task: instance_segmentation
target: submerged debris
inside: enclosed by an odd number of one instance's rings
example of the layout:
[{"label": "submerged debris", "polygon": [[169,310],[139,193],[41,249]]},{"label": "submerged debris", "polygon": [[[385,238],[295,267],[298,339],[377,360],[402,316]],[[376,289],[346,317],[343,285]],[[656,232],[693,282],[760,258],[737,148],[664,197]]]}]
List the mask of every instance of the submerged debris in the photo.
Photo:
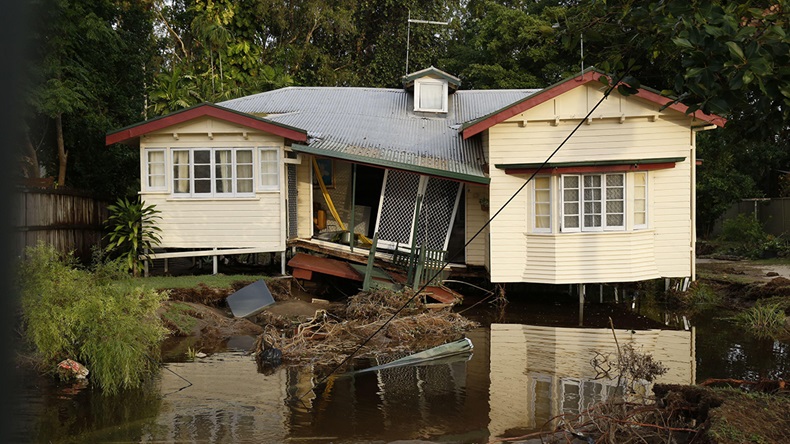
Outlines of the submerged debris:
[{"label": "submerged debris", "polygon": [[57,372],[62,380],[70,380],[74,379],[78,380],[87,378],[89,371],[84,365],[71,359],[65,359],[57,364]]},{"label": "submerged debris", "polygon": [[696,442],[696,438],[703,436],[710,426],[709,412],[722,404],[722,399],[710,390],[692,386],[668,385],[655,384],[654,388],[655,398],[641,402],[631,402],[619,396],[594,404],[578,413],[569,413],[560,415],[549,420],[542,431],[518,437],[501,439],[499,442],[522,441],[528,438],[539,438],[541,443],[565,443],[569,442],[610,443],[664,443],[671,444]]},{"label": "submerged debris", "polygon": [[[273,322],[266,325],[260,343],[266,343],[281,350],[283,362],[290,364],[312,364],[330,366],[341,362],[369,337],[381,329],[358,353],[356,357],[369,357],[398,352],[413,352],[433,347],[462,337],[464,332],[476,327],[476,323],[446,309],[435,311],[426,309],[419,297],[411,301],[413,294],[410,290],[396,292],[384,289],[378,289],[361,293],[350,298],[345,308],[331,312],[326,309],[318,309],[312,318],[292,328],[282,328],[283,322]],[[397,313],[395,318],[387,324],[387,320]]]}]

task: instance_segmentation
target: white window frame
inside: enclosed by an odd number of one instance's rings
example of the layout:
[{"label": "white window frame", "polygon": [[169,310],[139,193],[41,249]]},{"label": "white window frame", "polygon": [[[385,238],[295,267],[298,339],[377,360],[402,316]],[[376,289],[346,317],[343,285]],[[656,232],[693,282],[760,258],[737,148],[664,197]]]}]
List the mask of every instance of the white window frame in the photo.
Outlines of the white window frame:
[{"label": "white window frame", "polygon": [[[168,176],[167,153],[165,148],[147,148],[144,150],[145,166],[144,182],[146,191],[167,191],[168,185]],[[151,184],[151,178],[155,176],[161,176],[158,174],[153,174],[151,167],[152,163],[149,155],[155,153],[162,153],[162,166],[163,172],[161,175],[163,183],[161,186],[155,186]]]},{"label": "white window frame", "polygon": [[[560,176],[560,221],[560,232],[581,232],[582,221],[581,218],[583,213],[581,208],[582,192],[581,175],[575,174],[564,174]],[[578,197],[576,200],[568,202],[567,203],[575,203],[577,207],[577,212],[573,213],[566,213],[566,204],[565,192],[569,190],[578,190]],[[578,186],[573,188],[566,187],[566,179],[571,177],[577,177]],[[566,226],[566,217],[577,217],[577,225],[574,227],[570,227]]]},{"label": "white window frame", "polygon": [[[564,174],[560,176],[560,184],[561,232],[588,232],[621,231],[625,231],[625,222],[627,211],[626,205],[627,175],[624,173],[601,173],[599,174]],[[609,225],[607,220],[610,213],[606,212],[607,202],[607,183],[606,176],[621,176],[623,179],[621,188],[623,194],[622,198],[623,206],[622,212],[612,213],[610,214],[622,214],[622,225]],[[593,202],[586,197],[585,191],[595,189],[600,188],[600,200],[595,200],[595,202],[600,202],[600,213],[592,213],[600,216],[600,225],[591,226],[586,223],[585,216],[592,215],[585,211],[585,204]],[[565,195],[565,191],[577,188],[567,188],[565,184],[568,177],[574,177],[578,178],[578,196],[578,200],[566,201]],[[600,187],[592,187],[585,185],[585,177],[598,176],[600,179]],[[565,222],[566,216],[578,218],[578,227],[566,227]],[[566,203],[576,203],[578,207],[578,213],[566,213]]]},{"label": "white window frame", "polygon": [[[649,176],[647,172],[635,172],[633,182],[634,189],[633,193],[634,199],[634,206],[633,210],[634,224],[633,226],[634,230],[647,229],[649,224],[648,219],[648,215],[649,181]],[[644,196],[640,197],[636,190],[638,186],[636,179],[637,175],[643,175],[644,179]],[[644,214],[644,224],[636,224],[636,216],[639,212]],[[644,200],[644,211],[637,211],[636,200]]]},{"label": "white window frame", "polygon": [[[608,173],[602,175],[603,200],[602,205],[602,223],[604,231],[623,231],[626,229],[627,207],[627,173]],[[609,213],[607,210],[607,205],[610,200],[608,196],[609,188],[621,188],[621,197],[618,199],[610,199],[613,201],[622,201],[622,211]],[[620,176],[622,181],[620,186],[608,186],[607,176]],[[608,221],[609,215],[621,214],[621,224],[617,225],[610,225]]]},{"label": "white window frame", "polygon": [[[264,146],[262,147],[258,147],[257,152],[258,156],[257,158],[258,184],[257,189],[260,191],[266,191],[271,192],[280,190],[281,173],[282,169],[281,158],[279,154],[279,147],[273,146]],[[264,152],[275,152],[276,163],[274,177],[275,175],[275,184],[271,185],[265,184],[263,179],[265,175],[272,175],[265,172],[262,166],[264,158],[263,155]]]},{"label": "white window frame", "polygon": [[[171,150],[170,163],[172,169],[176,169],[176,152],[188,152],[188,177],[186,181],[189,185],[189,192],[177,192],[178,187],[176,174],[172,175],[170,180],[173,185],[172,196],[176,198],[219,198],[250,197],[254,196],[255,184],[255,149],[251,147],[193,147],[189,148],[176,148]],[[195,192],[195,153],[201,151],[209,151],[209,161],[208,166],[209,170],[210,192]],[[219,151],[230,151],[231,155],[230,169],[231,173],[230,181],[232,188],[230,192],[217,192],[217,177],[216,170],[218,165],[215,154]],[[251,179],[253,183],[249,192],[238,192],[238,167],[237,154],[241,151],[249,151],[252,164],[252,174],[250,178],[245,177],[240,179]]]},{"label": "white window frame", "polygon": [[[420,79],[415,81],[414,90],[414,110],[424,112],[437,112],[446,113],[448,108],[448,82],[437,79]],[[442,94],[441,98],[442,104],[441,108],[421,108],[420,105],[422,90],[423,85],[442,85]]]},{"label": "white window frame", "polygon": [[[533,197],[532,201],[533,225],[533,232],[538,233],[551,233],[553,221],[552,212],[552,205],[553,197],[552,186],[553,176],[536,176],[533,182]],[[537,207],[538,203],[546,203],[550,206],[548,212],[549,222],[548,227],[538,227],[537,217],[538,219]],[[548,202],[538,202],[538,191],[548,191]],[[548,188],[538,188],[538,179],[544,179],[548,180]]]}]

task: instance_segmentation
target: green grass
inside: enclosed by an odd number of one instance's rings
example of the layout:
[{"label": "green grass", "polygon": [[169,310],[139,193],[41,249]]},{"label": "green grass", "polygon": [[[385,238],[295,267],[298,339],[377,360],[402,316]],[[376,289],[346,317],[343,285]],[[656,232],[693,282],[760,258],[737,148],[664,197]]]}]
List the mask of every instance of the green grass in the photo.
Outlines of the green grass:
[{"label": "green grass", "polygon": [[258,275],[228,275],[216,274],[218,275],[178,276],[174,277],[170,276],[142,277],[132,278],[125,282],[120,282],[119,285],[127,285],[134,288],[141,287],[148,289],[160,290],[178,288],[194,288],[202,284],[212,288],[226,289],[230,289],[234,282],[243,281],[253,282],[263,278],[268,280],[268,276]]},{"label": "green grass", "polygon": [[176,330],[179,335],[186,335],[190,334],[197,323],[197,320],[194,316],[194,311],[191,306],[181,302],[171,302],[166,308],[161,317],[170,328]]}]

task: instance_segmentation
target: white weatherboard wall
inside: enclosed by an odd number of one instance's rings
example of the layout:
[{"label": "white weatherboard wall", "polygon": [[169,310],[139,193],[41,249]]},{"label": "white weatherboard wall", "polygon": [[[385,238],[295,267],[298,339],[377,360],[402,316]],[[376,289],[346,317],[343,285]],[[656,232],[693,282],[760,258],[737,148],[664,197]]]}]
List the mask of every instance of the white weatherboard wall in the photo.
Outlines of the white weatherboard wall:
[{"label": "white weatherboard wall", "polygon": [[[488,199],[488,190],[486,186],[467,183],[465,193],[466,200],[465,205],[466,212],[465,219],[465,243],[469,241],[486,223],[489,217],[489,210],[484,209],[480,199]],[[470,242],[465,251],[465,263],[469,265],[486,265],[486,257],[488,233],[488,228],[484,228],[475,239]]]},{"label": "white weatherboard wall", "polygon": [[[161,213],[161,219],[157,224],[161,230],[161,248],[253,248],[260,252],[277,252],[286,250],[285,224],[286,210],[285,206],[286,176],[282,162],[284,141],[282,137],[250,129],[246,127],[207,117],[203,117],[141,136],[141,175],[144,186],[140,194],[146,204],[154,204]],[[279,191],[257,191],[259,169],[257,149],[254,155],[254,174],[256,190],[254,196],[235,198],[194,198],[172,197],[172,149],[215,147],[275,147],[279,148],[280,170],[280,182]],[[166,149],[166,191],[146,191],[145,186],[145,152],[147,148]]]},{"label": "white weatherboard wall", "polygon": [[[633,173],[626,173],[626,231],[566,233],[559,232],[560,199],[559,175],[552,176],[552,233],[533,233],[532,186],[527,186],[492,223],[490,230],[491,282],[529,282],[554,284],[637,281],[662,277],[684,277],[693,275],[693,215],[691,198],[694,173],[691,118],[673,110],[660,111],[658,105],[633,97],[622,97],[615,92],[596,109],[590,121],[586,121],[549,162],[555,163],[670,158],[686,158],[672,168],[650,171],[648,175],[648,229],[633,230]],[[490,164],[490,214],[495,213],[527,179],[527,175],[506,174],[504,170],[495,168],[496,164],[542,163],[567,136],[602,96],[602,90],[595,84],[588,84],[567,92],[490,128],[487,134]]]}]

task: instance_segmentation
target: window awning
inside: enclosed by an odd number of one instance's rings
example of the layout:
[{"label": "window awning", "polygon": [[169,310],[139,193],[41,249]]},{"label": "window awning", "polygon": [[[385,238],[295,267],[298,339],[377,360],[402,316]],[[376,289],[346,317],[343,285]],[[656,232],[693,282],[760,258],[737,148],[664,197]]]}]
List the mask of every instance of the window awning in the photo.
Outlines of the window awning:
[{"label": "window awning", "polygon": [[532,174],[539,170],[546,174],[567,174],[644,171],[674,168],[678,162],[684,161],[686,157],[674,157],[670,158],[659,158],[624,160],[587,161],[573,162],[561,162],[535,163],[494,164],[496,168],[504,170],[506,174]]}]

